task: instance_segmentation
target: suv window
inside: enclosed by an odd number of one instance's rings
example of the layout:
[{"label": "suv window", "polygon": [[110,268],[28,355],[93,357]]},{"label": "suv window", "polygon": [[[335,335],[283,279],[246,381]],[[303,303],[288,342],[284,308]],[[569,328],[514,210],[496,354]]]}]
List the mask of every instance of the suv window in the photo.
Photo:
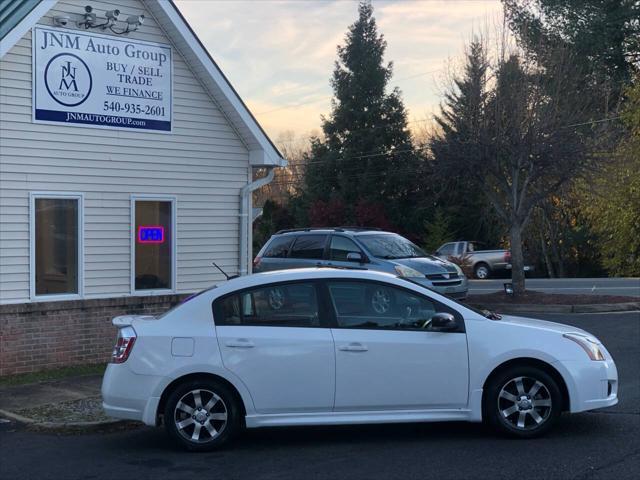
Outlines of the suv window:
[{"label": "suv window", "polygon": [[384,329],[401,330],[429,330],[428,323],[433,315],[438,312],[454,313],[449,308],[414,292],[396,287],[378,283],[358,281],[346,281],[344,282],[328,282],[328,287],[336,314],[336,320],[339,327],[344,328]]},{"label": "suv window", "polygon": [[293,248],[289,256],[291,258],[318,259],[322,259],[327,237],[326,233],[325,235],[304,235],[298,236],[293,246]]},{"label": "suv window", "polygon": [[347,257],[348,253],[362,253],[360,248],[353,241],[348,238],[342,236],[338,236],[334,235],[331,239],[329,254],[330,260],[341,261],[347,261]]},{"label": "suv window", "polygon": [[318,304],[315,285],[311,283],[292,283],[290,284],[280,284],[248,290],[216,300],[213,306],[215,321],[217,325],[242,325],[296,327],[320,327]]},{"label": "suv window", "polygon": [[455,243],[448,243],[444,245],[438,251],[440,255],[445,255],[450,256],[454,254]]},{"label": "suv window", "polygon": [[285,258],[289,252],[292,243],[295,237],[287,236],[282,237],[274,237],[272,241],[268,246],[263,256],[267,258]]}]

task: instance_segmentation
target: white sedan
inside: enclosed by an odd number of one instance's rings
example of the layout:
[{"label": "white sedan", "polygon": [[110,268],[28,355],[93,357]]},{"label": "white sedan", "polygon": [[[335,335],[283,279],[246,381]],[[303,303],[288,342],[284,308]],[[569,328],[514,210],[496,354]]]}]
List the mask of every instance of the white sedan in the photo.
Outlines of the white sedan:
[{"label": "white sedan", "polygon": [[549,430],[563,411],[580,412],[617,404],[618,373],[612,357],[598,339],[579,328],[543,321],[478,312],[405,279],[374,271],[319,269],[305,269],[274,272],[237,278],[197,294],[161,316],[124,316],[112,320],[118,328],[117,342],[102,385],[103,407],[111,417],[138,420],[153,426],[163,423],[171,437],[190,450],[209,450],[225,443],[244,427],[447,421],[489,422],[496,430],[518,437],[534,437]]}]

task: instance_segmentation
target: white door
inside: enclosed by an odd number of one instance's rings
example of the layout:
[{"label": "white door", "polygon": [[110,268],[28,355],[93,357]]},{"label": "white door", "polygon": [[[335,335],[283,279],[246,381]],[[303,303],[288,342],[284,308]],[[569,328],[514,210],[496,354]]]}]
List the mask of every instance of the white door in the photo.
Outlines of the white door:
[{"label": "white door", "polygon": [[214,317],[218,341],[224,366],[238,376],[248,389],[258,413],[305,412],[330,411],[333,407],[335,383],[335,360],[333,340],[329,328],[322,324],[318,304],[316,287],[312,282],[280,284],[260,287],[222,298],[214,302]]},{"label": "white door", "polygon": [[466,335],[463,327],[457,332],[431,332],[425,322],[438,312],[456,313],[435,301],[411,291],[387,284],[361,281],[330,281],[327,286],[336,312],[335,319],[336,325],[332,330],[336,351],[336,388],[335,411],[364,410],[463,408],[468,404],[468,361]]}]

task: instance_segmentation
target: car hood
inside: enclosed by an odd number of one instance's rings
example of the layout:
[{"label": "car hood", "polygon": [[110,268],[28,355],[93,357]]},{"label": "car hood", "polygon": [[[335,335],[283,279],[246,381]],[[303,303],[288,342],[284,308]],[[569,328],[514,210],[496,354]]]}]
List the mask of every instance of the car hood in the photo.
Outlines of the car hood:
[{"label": "car hood", "polygon": [[437,274],[441,273],[458,274],[455,265],[450,262],[441,259],[433,256],[425,256],[427,257],[407,258],[389,260],[393,263],[409,267],[414,269],[423,274]]},{"label": "car hood", "polygon": [[519,326],[525,328],[530,328],[560,333],[560,334],[569,333],[580,333],[595,338],[593,335],[577,327],[543,320],[507,315],[502,315],[500,320],[497,321],[498,323]]}]

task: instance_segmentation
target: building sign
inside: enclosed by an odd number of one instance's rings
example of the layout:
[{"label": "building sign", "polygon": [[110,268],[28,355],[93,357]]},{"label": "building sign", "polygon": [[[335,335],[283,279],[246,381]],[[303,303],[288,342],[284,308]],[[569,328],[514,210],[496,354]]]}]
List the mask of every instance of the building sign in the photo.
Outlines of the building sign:
[{"label": "building sign", "polygon": [[164,230],[164,226],[139,226],[138,231],[138,243],[145,244],[156,244],[163,243],[165,239]]},{"label": "building sign", "polygon": [[124,37],[118,37],[61,29],[34,27],[32,44],[33,54],[33,114],[35,122],[76,124],[114,128],[128,128],[170,132],[172,123],[172,51],[169,45],[134,40]]}]

